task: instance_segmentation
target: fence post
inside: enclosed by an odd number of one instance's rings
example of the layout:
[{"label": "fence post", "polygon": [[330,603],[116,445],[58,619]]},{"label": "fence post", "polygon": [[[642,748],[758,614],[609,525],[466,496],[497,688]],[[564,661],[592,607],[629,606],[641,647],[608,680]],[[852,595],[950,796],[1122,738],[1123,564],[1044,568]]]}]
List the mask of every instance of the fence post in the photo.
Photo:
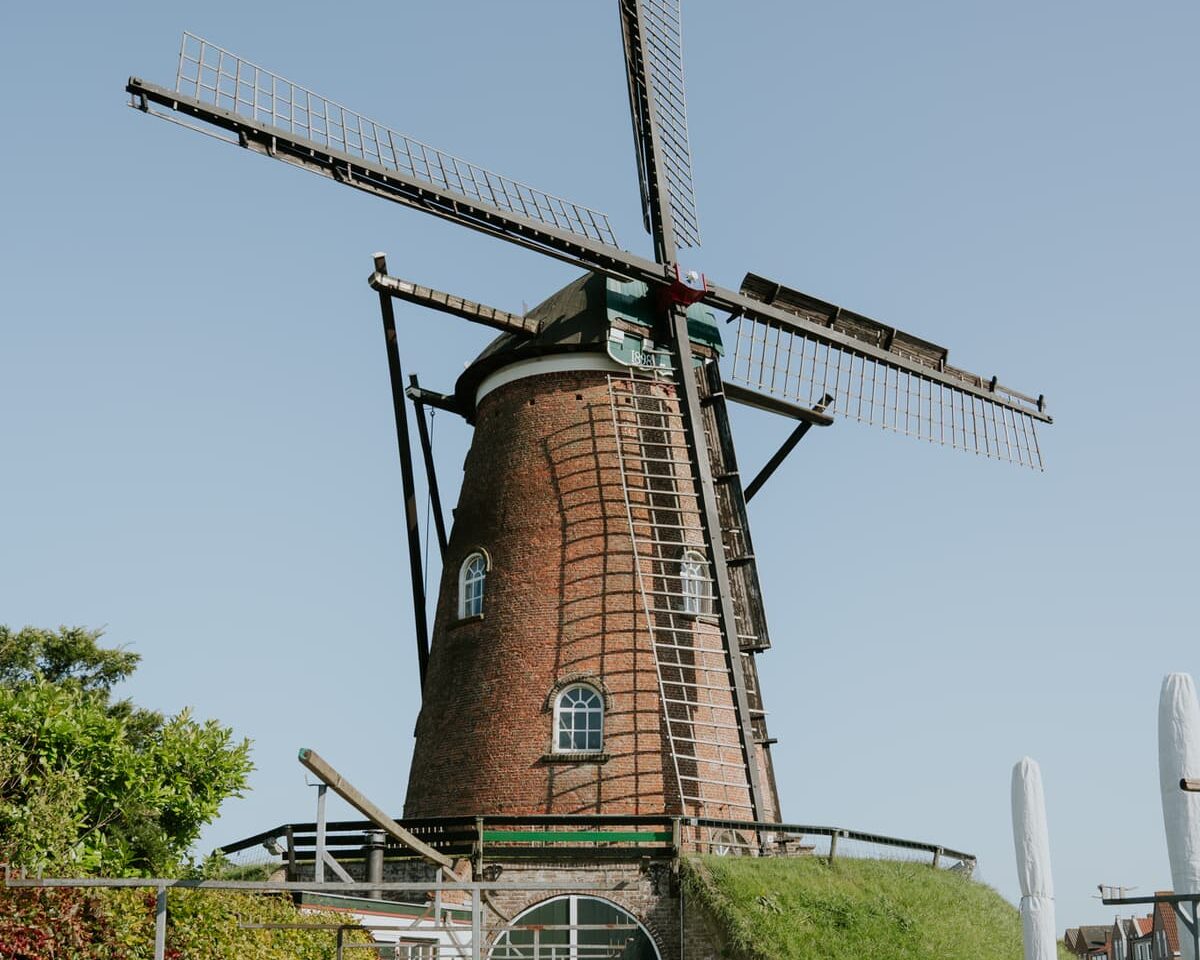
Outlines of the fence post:
[{"label": "fence post", "polygon": [[[385,835],[383,831],[371,830],[366,832],[366,842],[365,846],[367,870],[367,881],[375,883],[382,883],[384,878],[384,861]],[[368,892],[372,898],[383,899],[383,891],[375,889]]]},{"label": "fence post", "polygon": [[836,856],[838,841],[840,830],[834,830],[831,835],[830,845],[829,862],[832,863]]},{"label": "fence post", "polygon": [[939,866],[941,856],[944,848],[938,847],[934,849],[932,865],[935,869]]},{"label": "fence post", "polygon": [[154,960],[164,960],[165,954],[167,910],[167,895],[165,887],[157,887],[155,927]]},{"label": "fence post", "polygon": [[286,881],[293,881],[298,879],[296,868],[296,854],[294,833],[292,825],[288,824],[286,828],[286,834],[287,848],[286,853],[287,857],[286,876]]},{"label": "fence post", "polygon": [[316,846],[314,864],[314,883],[324,883],[324,865],[326,841],[326,799],[327,785],[323,782],[318,785],[317,806]]},{"label": "fence post", "polygon": [[471,908],[472,942],[472,960],[481,960],[482,954],[482,928],[481,889],[476,885],[472,891]]}]

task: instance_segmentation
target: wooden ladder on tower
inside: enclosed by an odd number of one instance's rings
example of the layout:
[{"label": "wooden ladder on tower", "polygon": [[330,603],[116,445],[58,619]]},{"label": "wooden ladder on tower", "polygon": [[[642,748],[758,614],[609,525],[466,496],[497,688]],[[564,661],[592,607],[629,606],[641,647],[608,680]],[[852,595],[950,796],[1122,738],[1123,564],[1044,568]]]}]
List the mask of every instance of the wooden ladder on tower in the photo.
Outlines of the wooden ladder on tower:
[{"label": "wooden ladder on tower", "polygon": [[739,720],[733,670],[743,670],[739,653],[731,657],[725,643],[719,598],[714,596],[711,550],[701,520],[702,510],[693,469],[694,453],[675,389],[675,373],[668,368],[609,376],[609,394],[622,489],[629,523],[636,585],[654,650],[665,733],[669,742],[683,813],[743,820],[755,820],[748,764],[754,762],[753,734]]}]

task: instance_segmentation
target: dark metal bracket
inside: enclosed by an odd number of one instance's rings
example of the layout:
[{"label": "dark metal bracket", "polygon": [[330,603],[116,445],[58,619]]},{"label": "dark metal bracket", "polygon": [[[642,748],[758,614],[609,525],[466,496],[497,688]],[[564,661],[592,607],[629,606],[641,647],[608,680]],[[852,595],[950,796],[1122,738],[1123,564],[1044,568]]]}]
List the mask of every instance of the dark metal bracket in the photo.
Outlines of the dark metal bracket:
[{"label": "dark metal bracket", "polygon": [[418,426],[419,438],[422,450],[427,482],[438,541],[440,556],[444,561],[447,547],[447,535],[433,455],[429,430],[424,411],[426,394],[431,393],[420,388],[417,375],[413,374],[409,378],[410,384],[405,393],[413,404]]},{"label": "dark metal bracket", "polygon": [[[745,499],[748,503],[778,468],[790,453],[804,437],[816,421],[812,420],[804,420],[797,426],[780,447],[745,488]],[[814,412],[821,415],[833,404],[834,398],[826,393],[821,402],[814,407]]]}]

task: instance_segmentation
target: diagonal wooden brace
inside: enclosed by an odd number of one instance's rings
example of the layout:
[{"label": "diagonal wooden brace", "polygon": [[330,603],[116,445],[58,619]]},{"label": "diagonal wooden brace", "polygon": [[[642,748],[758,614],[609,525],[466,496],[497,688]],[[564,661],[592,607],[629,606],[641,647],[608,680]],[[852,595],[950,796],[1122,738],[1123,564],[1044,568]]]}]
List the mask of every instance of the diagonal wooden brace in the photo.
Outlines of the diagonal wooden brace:
[{"label": "diagonal wooden brace", "polygon": [[324,782],[347,802],[390,836],[432,862],[453,873],[454,861],[426,844],[391,818],[346,780],[316,752],[307,748],[301,748],[298,754],[300,763]]}]

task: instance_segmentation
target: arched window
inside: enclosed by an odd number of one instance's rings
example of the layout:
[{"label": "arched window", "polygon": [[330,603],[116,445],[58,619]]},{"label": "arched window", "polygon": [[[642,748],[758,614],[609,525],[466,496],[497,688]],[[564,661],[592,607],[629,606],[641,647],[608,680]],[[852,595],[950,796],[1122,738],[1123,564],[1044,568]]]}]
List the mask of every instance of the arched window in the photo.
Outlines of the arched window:
[{"label": "arched window", "polygon": [[483,601],[488,564],[486,556],[478,551],[469,555],[464,561],[460,569],[458,598],[458,616],[462,618],[481,615],[483,610]]},{"label": "arched window", "polygon": [[599,691],[587,684],[573,684],[560,692],[555,702],[554,721],[555,736],[554,751],[561,753],[588,752],[600,753],[602,749],[603,739],[603,700]]},{"label": "arched window", "polygon": [[498,936],[492,949],[491,960],[564,960],[568,958],[613,957],[623,960],[660,960],[658,949],[644,926],[631,913],[609,901],[586,895],[568,895],[558,897],[534,906],[514,919],[511,927]]},{"label": "arched window", "polygon": [[711,612],[711,595],[707,561],[702,554],[693,550],[689,550],[684,553],[680,563],[680,588],[682,612],[695,615],[707,614]]}]

